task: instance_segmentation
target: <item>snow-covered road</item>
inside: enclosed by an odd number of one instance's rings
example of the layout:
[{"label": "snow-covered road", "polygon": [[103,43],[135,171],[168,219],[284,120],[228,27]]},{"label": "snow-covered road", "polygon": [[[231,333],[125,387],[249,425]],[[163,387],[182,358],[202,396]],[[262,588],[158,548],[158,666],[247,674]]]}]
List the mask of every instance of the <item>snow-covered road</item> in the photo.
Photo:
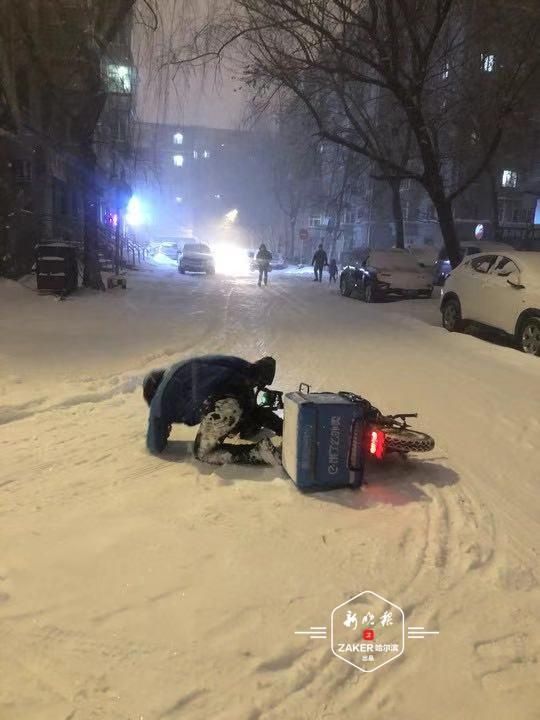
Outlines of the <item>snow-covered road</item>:
[{"label": "snow-covered road", "polygon": [[[539,589],[540,361],[500,345],[441,330],[436,299],[370,305],[340,297],[337,289],[312,283],[309,275],[273,273],[269,287],[259,290],[252,279],[180,277],[175,270],[154,266],[130,276],[128,291],[78,295],[61,304],[14,284],[0,281],[0,447],[2,458],[0,473],[0,719],[5,720],[371,720],[538,719]],[[275,386],[289,391],[305,380],[317,389],[359,391],[385,411],[419,411],[418,426],[436,436],[437,448],[426,460],[390,461],[371,470],[365,490],[303,496],[276,470],[206,467],[191,460],[188,447],[194,431],[178,427],[163,458],[147,456],[143,445],[147,412],[139,391],[145,371],[195,353],[228,352],[254,359],[270,353],[279,361]],[[371,675],[360,673],[333,657],[327,642],[293,634],[303,627],[328,625],[331,608],[363,590],[373,590],[403,607],[408,624],[438,630],[441,635],[407,645],[403,657]]]}]

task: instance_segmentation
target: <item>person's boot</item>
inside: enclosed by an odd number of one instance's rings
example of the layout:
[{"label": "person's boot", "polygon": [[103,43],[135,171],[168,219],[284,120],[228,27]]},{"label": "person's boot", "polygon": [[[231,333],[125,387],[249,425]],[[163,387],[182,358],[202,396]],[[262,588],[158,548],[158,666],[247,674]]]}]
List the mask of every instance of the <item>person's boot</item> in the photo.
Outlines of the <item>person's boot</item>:
[{"label": "person's boot", "polygon": [[282,465],[282,457],[281,448],[277,447],[271,442],[270,438],[265,438],[254,446],[259,456],[264,463],[274,467],[278,467]]}]

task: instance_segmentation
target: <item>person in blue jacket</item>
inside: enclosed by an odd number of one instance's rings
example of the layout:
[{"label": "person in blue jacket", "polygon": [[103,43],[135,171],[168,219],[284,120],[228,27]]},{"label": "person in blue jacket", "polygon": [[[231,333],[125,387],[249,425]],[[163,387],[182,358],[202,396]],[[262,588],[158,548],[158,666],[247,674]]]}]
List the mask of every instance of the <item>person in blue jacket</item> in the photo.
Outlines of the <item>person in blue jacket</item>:
[{"label": "person in blue jacket", "polygon": [[166,447],[172,424],[181,423],[190,426],[200,425],[194,445],[194,454],[197,459],[214,464],[239,463],[280,465],[280,452],[267,437],[255,443],[233,444],[224,442],[226,438],[238,435],[244,439],[255,436],[261,429],[266,428],[277,434],[282,435],[282,419],[269,409],[257,407],[256,390],[270,385],[274,379],[276,364],[274,358],[266,357],[254,363],[233,356],[209,355],[189,359],[172,365],[168,370],[162,369],[151,371],[143,380],[143,396],[150,408],[147,436],[147,449],[154,454],[160,454]]}]

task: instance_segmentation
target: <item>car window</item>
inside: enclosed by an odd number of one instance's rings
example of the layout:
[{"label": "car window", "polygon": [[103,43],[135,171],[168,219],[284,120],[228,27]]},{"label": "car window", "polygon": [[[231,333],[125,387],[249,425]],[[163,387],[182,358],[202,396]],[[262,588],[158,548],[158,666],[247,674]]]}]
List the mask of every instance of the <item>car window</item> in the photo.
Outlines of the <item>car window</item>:
[{"label": "car window", "polygon": [[189,252],[210,253],[209,247],[203,244],[185,244],[183,251],[184,253]]},{"label": "car window", "polygon": [[492,273],[498,275],[502,277],[507,277],[513,273],[519,273],[519,270],[516,264],[509,258],[504,256],[499,258],[493,268]]},{"label": "car window", "polygon": [[472,260],[471,265],[472,269],[478,273],[487,274],[497,259],[497,255],[483,255]]}]

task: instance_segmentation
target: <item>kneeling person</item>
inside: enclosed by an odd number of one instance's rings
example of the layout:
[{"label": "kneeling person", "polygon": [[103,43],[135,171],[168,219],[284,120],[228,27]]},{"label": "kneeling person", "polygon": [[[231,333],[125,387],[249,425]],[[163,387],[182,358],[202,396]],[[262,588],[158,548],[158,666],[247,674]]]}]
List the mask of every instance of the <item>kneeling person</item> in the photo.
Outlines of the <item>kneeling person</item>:
[{"label": "kneeling person", "polygon": [[241,444],[224,443],[226,439],[238,435],[244,439],[255,436],[261,429],[269,429],[278,435],[282,435],[282,419],[267,408],[258,408],[256,401],[256,390],[271,384],[275,375],[275,360],[269,356],[254,363],[233,356],[212,355],[195,358],[175,364],[168,370],[153,370],[143,381],[143,395],[150,408],[150,412],[147,436],[147,446],[150,452],[158,454],[165,450],[172,423],[180,423],[190,426],[200,425],[194,445],[194,454],[197,459],[214,464],[238,463],[280,465],[280,452],[267,437],[257,443]]}]

